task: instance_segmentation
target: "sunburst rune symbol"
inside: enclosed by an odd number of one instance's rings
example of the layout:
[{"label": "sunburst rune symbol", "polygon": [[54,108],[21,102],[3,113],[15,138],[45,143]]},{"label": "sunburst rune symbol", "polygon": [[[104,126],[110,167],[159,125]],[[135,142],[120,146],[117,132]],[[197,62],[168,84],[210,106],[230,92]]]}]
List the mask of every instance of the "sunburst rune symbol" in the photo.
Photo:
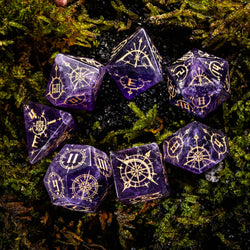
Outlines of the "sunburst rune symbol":
[{"label": "sunburst rune symbol", "polygon": [[73,180],[71,190],[72,188],[72,198],[76,199],[85,200],[91,202],[92,202],[93,198],[98,194],[98,188],[100,187],[98,183],[97,179],[88,172],[88,174],[83,174],[78,176]]},{"label": "sunburst rune symbol", "polygon": [[124,183],[124,187],[122,192],[126,190],[128,188],[132,187],[136,188],[145,186],[148,187],[150,183],[153,183],[157,185],[159,184],[153,179],[155,175],[157,175],[158,174],[154,173],[154,169],[152,163],[149,159],[148,157],[150,156],[150,151],[144,155],[136,154],[128,156],[126,155],[125,159],[121,159],[117,158],[119,161],[123,163],[122,165],[118,167],[120,170],[120,174],[122,179]]},{"label": "sunburst rune symbol", "polygon": [[97,73],[95,70],[91,70],[87,68],[77,65],[78,66],[74,67],[68,62],[65,62],[65,66],[69,68],[70,69],[70,73],[68,73],[68,75],[70,79],[70,81],[73,86],[73,90],[86,86],[88,87],[92,85],[94,79]]},{"label": "sunburst rune symbol", "polygon": [[137,48],[135,41],[133,44],[133,47],[129,50],[128,50],[126,54],[124,54],[121,58],[116,61],[116,63],[120,62],[124,62],[124,64],[127,64],[133,66],[134,68],[141,67],[148,69],[149,68],[155,70],[155,69],[149,57],[149,56],[145,50],[147,46],[145,45],[141,48],[143,40],[142,41],[142,37],[139,41],[138,46]]},{"label": "sunburst rune symbol", "polygon": [[210,159],[210,155],[209,152],[203,147],[205,146],[199,146],[198,143],[199,136],[196,133],[194,137],[194,138],[196,141],[196,146],[194,147],[190,146],[190,148],[191,148],[186,157],[186,161],[184,165],[186,165],[192,168],[198,169],[199,171],[203,168],[204,168],[211,163],[213,163],[214,162]]},{"label": "sunburst rune symbol", "polygon": [[195,75],[189,84],[188,87],[191,86],[202,86],[210,84],[214,85],[212,84],[214,84],[204,72],[198,67],[197,72],[196,70]]}]

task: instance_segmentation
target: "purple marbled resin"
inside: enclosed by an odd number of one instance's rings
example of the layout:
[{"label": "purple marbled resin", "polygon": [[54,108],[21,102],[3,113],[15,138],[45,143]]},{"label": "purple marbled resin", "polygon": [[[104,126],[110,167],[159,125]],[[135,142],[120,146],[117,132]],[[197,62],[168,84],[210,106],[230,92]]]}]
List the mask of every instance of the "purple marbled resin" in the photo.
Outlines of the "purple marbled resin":
[{"label": "purple marbled resin", "polygon": [[229,70],[228,62],[225,60],[197,49],[192,49],[175,62],[169,67],[167,73],[168,79],[167,86],[168,84],[169,99],[171,104],[202,118],[214,110],[227,99],[229,98],[231,93],[230,89]]},{"label": "purple marbled resin", "polygon": [[91,146],[85,145],[78,145],[66,144],[52,161],[44,177],[44,183],[53,204],[59,206],[61,206],[74,211],[91,212],[95,212],[100,204],[107,194],[113,182],[112,171],[111,165],[108,156],[103,152]]},{"label": "purple marbled resin", "polygon": [[217,130],[211,128],[201,123],[195,121],[178,130],[178,131],[166,138],[163,142],[164,160],[167,162],[197,174],[199,174],[205,171],[221,161],[229,154],[228,140],[225,134]]},{"label": "purple marbled resin", "polygon": [[42,104],[31,102],[26,102],[28,103],[23,103],[23,107],[25,124],[28,149],[28,151],[31,165],[35,163],[53,151],[60,146],[63,142],[71,137],[72,132],[74,132],[76,128],[74,121],[71,115],[67,112],[62,111]]},{"label": "purple marbled resin", "polygon": [[115,185],[118,198],[123,202],[129,204],[157,199],[169,195],[170,191],[167,175],[164,168],[160,151],[158,145],[155,143],[145,145],[119,151],[113,152],[110,155],[114,178]]},{"label": "purple marbled resin", "polygon": [[122,92],[127,99],[131,99],[156,84],[162,80],[162,58],[146,32],[142,27],[135,33],[127,39],[123,41],[116,47],[112,50],[111,60],[107,66],[107,70]]},{"label": "purple marbled resin", "polygon": [[61,54],[57,54],[52,69],[48,83],[46,91],[46,97],[53,105],[63,107],[81,109],[89,110],[90,111],[94,109],[98,91],[100,87],[106,70],[104,66],[98,62],[92,59]]}]

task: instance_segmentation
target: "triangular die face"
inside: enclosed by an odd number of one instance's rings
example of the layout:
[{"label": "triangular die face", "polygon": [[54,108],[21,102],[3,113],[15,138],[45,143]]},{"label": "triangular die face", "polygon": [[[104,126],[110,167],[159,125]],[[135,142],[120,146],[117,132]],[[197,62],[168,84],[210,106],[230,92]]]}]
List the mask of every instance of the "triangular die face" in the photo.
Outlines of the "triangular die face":
[{"label": "triangular die face", "polygon": [[116,65],[113,66],[118,66],[125,65],[130,67],[134,69],[140,69],[140,68],[148,70],[152,70],[154,71],[158,69],[158,65],[156,62],[155,56],[153,53],[152,46],[144,29],[140,29],[129,41],[121,50],[119,53],[119,58],[117,55],[112,62],[112,63]]},{"label": "triangular die face", "polygon": [[25,121],[26,133],[30,163],[33,164],[41,159],[53,151],[65,140],[70,138],[70,134],[72,130],[75,130],[75,125],[72,117],[69,113],[61,111],[51,107],[37,103],[31,102],[23,103],[24,117]]}]

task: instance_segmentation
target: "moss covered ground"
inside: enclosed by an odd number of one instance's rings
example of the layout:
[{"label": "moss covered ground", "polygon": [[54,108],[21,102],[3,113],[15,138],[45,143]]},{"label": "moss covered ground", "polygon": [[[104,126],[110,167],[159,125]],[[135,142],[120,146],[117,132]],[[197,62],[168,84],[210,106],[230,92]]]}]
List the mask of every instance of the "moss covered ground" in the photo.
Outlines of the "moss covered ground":
[{"label": "moss covered ground", "polygon": [[[250,248],[249,213],[250,157],[250,91],[249,87],[250,71],[250,4],[246,1],[216,0],[110,0],[69,0],[67,6],[59,7],[51,0],[0,0],[0,118],[1,123],[0,142],[0,249],[195,249],[246,249]],[[69,211],[52,205],[42,181],[47,168],[59,149],[34,165],[29,164],[22,108],[23,100],[31,100],[52,106],[44,95],[51,68],[56,54],[60,52],[73,55],[94,58],[102,63],[107,64],[113,47],[135,31],[139,27],[145,27],[165,61],[165,67],[191,49],[195,47],[223,58],[229,60],[232,97],[204,119],[198,119],[191,115],[176,109],[169,104],[166,86],[166,79],[130,101],[126,100],[108,74],[104,78],[94,111],[70,110],[78,126],[76,136],[71,139],[70,143],[92,145],[106,152],[153,142],[161,146],[163,139],[193,120],[198,120],[214,128],[225,132],[229,138],[230,155],[221,163],[217,182],[211,182],[205,174],[196,175],[168,164],[166,166],[171,187],[171,196],[165,199],[129,206],[123,205],[116,197],[114,187],[97,212],[93,214]]]}]

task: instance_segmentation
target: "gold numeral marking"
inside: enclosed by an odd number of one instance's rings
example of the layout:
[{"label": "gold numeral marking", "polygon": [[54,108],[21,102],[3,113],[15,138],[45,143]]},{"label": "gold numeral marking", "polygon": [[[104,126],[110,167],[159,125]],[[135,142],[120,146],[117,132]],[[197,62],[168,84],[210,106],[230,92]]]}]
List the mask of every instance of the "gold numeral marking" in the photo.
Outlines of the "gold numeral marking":
[{"label": "gold numeral marking", "polygon": [[218,64],[217,66],[214,62],[211,66],[211,70],[213,74],[220,76],[221,76],[221,73],[218,72],[222,69]]},{"label": "gold numeral marking", "polygon": [[78,103],[76,102],[81,101],[81,98],[77,97],[74,97],[68,101],[71,102],[73,104]]},{"label": "gold numeral marking", "polygon": [[187,103],[180,100],[178,101],[177,102],[177,106],[181,106],[182,109],[186,109],[186,110],[190,111],[190,105]]},{"label": "gold numeral marking", "polygon": [[[72,158],[74,154],[72,153],[71,153],[68,159],[67,163],[70,163]],[[78,154],[75,154],[74,158],[72,162],[74,164],[75,164],[78,156]]]},{"label": "gold numeral marking", "polygon": [[51,89],[52,94],[60,93],[61,91],[61,86],[58,82],[58,84],[52,84],[52,91]]},{"label": "gold numeral marking", "polygon": [[205,97],[198,97],[198,104],[199,106],[204,105],[205,105]]},{"label": "gold numeral marking", "polygon": [[178,141],[175,141],[175,142],[170,149],[171,149],[171,150],[174,154],[175,152],[178,148],[180,145]]},{"label": "gold numeral marking", "polygon": [[219,148],[223,147],[223,144],[216,138],[214,142]]},{"label": "gold numeral marking", "polygon": [[100,168],[106,171],[108,171],[108,169],[106,161],[102,159],[98,158],[98,163]]},{"label": "gold numeral marking", "polygon": [[31,111],[29,113],[30,118],[32,119],[37,118],[37,116],[33,109],[31,109]]},{"label": "gold numeral marking", "polygon": [[36,135],[35,135],[33,140],[32,147],[37,148],[37,145],[34,144],[39,143],[37,141],[37,137],[38,139],[40,138]]},{"label": "gold numeral marking", "polygon": [[52,182],[53,186],[56,190],[54,191],[58,194],[59,193],[60,189],[59,190],[58,180],[53,180]]},{"label": "gold numeral marking", "polygon": [[[178,77],[183,76],[181,75],[185,74],[186,71],[182,68],[175,74],[177,77]],[[179,76],[179,75],[180,75],[181,76]]]}]

